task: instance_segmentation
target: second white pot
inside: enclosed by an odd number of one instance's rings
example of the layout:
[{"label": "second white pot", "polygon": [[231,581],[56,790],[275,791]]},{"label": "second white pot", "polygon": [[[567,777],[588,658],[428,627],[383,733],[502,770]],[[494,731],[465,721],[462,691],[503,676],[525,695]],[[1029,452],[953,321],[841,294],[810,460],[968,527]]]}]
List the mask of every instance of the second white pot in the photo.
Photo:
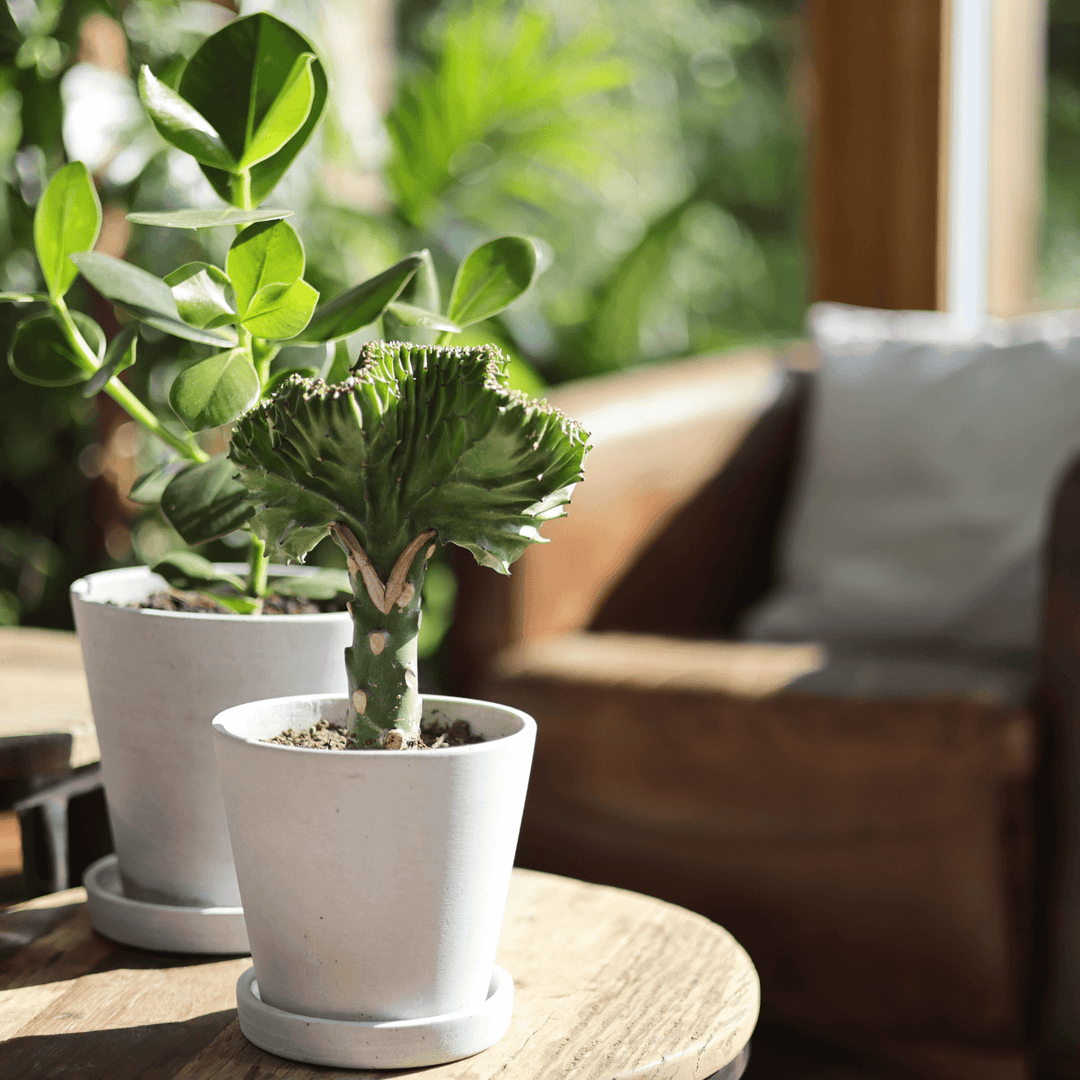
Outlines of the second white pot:
[{"label": "second white pot", "polygon": [[[107,803],[119,865],[116,889],[99,889],[90,897],[96,927],[127,944],[187,951],[245,951],[238,889],[217,778],[210,723],[219,711],[237,703],[283,693],[344,691],[343,651],[353,637],[349,613],[258,616],[174,613],[130,607],[166,583],[143,566],[104,572],[74,582],[71,595],[101,752]],[[214,921],[214,917],[194,919],[195,912],[233,909],[238,932],[227,938],[205,937],[185,927]],[[162,938],[158,930],[162,920],[184,923]],[[309,573],[306,569],[285,567],[274,573]]]},{"label": "second white pot", "polygon": [[[473,745],[424,751],[323,751],[280,746],[259,741],[289,728],[311,727],[320,717],[343,724],[348,706],[345,698],[321,696],[258,702],[229,709],[213,722],[220,778],[251,947],[258,999],[284,1019],[311,1018],[352,1023],[339,1031],[346,1047],[331,1060],[296,1033],[254,1031],[241,1002],[241,1026],[252,1041],[283,1056],[349,1067],[398,1067],[431,1064],[476,1052],[501,1035],[509,1018],[480,1045],[461,1038],[462,1025],[476,1024],[497,983],[495,959],[535,741],[535,723],[528,715],[507,707],[463,699],[425,696],[425,718],[466,719],[487,741]],[[443,1046],[400,1048],[401,1022],[444,1020],[462,1017]],[[399,1041],[389,1058],[373,1043],[389,1033]]]}]

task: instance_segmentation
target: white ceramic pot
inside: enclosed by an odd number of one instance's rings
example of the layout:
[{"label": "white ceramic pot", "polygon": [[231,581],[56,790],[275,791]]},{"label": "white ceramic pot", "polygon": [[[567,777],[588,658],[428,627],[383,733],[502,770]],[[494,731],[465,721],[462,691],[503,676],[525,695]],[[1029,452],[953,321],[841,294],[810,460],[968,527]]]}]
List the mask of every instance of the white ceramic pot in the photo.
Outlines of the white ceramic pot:
[{"label": "white ceramic pot", "polygon": [[[353,638],[349,613],[258,616],[177,613],[126,607],[167,586],[144,566],[102,572],[74,582],[71,596],[101,752],[103,777],[124,898],[136,903],[113,908],[117,918],[128,921],[143,905],[152,923],[172,909],[239,909],[240,900],[216,771],[210,722],[219,711],[242,702],[283,694],[342,692],[346,689],[343,651]],[[133,939],[111,923],[101,930],[130,944],[183,950],[183,942]],[[274,567],[274,574],[309,573],[305,567]],[[190,951],[200,951],[200,942],[193,940]],[[234,946],[213,951],[247,951]],[[243,573],[242,566],[228,566],[234,573]]]},{"label": "white ceramic pot", "polygon": [[483,702],[425,695],[424,719],[466,719],[487,741],[449,749],[401,751],[330,751],[284,747],[259,741],[292,727],[309,727],[322,717],[343,724],[348,707],[344,697],[313,696],[252,703],[224,711],[213,723],[220,777],[252,952],[255,994],[237,984],[241,1027],[253,1042],[284,1057],[342,1067],[418,1067],[462,1057],[485,1048],[506,1032],[512,1001],[512,982],[494,964],[535,742],[535,721],[518,710]]}]

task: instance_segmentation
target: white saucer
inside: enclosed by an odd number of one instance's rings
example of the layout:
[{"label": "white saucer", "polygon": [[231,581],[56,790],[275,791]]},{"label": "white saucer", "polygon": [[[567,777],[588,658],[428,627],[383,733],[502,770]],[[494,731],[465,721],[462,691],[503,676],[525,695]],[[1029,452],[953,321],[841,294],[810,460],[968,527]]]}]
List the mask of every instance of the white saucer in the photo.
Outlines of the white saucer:
[{"label": "white saucer", "polygon": [[116,855],[111,854],[94,862],[85,872],[83,882],[87,891],[90,914],[94,928],[103,935],[122,944],[158,951],[198,954],[221,954],[240,955],[250,953],[242,907],[182,907],[135,900],[124,895]]},{"label": "white saucer", "polygon": [[388,1069],[425,1067],[458,1060],[483,1051],[499,1040],[509,1028],[513,1005],[514,983],[504,968],[494,967],[487,998],[477,1008],[433,1017],[400,1021],[348,1021],[308,1017],[280,1010],[261,1001],[253,967],[242,973],[237,984],[238,1022],[244,1035],[257,1046],[283,1058],[323,1066]]}]

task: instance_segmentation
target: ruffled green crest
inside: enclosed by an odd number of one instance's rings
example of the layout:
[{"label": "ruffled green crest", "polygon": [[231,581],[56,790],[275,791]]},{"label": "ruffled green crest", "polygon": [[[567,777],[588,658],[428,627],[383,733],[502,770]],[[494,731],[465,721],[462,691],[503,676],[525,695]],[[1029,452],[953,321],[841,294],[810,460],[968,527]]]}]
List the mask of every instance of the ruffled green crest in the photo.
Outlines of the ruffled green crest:
[{"label": "ruffled green crest", "polygon": [[351,378],[331,387],[319,380],[293,377],[270,399],[239,419],[230,451],[257,511],[250,525],[269,547],[289,557],[303,558],[335,521],[347,525],[359,538],[384,577],[391,567],[384,565],[421,532],[435,528],[440,541],[469,549],[479,563],[504,573],[531,543],[544,541],[537,529],[545,521],[563,515],[588,450],[587,433],[555,408],[509,389],[505,377],[506,358],[493,346],[457,348],[374,341],[364,346]]}]

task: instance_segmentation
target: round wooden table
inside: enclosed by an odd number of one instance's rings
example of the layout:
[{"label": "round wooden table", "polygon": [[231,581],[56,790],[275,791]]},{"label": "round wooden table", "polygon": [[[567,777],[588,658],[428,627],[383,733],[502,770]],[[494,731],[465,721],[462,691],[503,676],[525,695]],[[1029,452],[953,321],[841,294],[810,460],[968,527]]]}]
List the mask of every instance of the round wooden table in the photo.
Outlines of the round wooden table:
[{"label": "round wooden table", "polygon": [[285,1062],[247,1043],[235,1019],[235,982],[251,960],[181,957],[130,950],[99,937],[90,927],[83,889],[66,890],[0,913],[0,1076],[29,1080],[77,1071],[81,1080],[150,1075],[178,1080],[343,1077],[359,1080],[414,1074],[427,1080],[691,1080],[735,1080],[744,1072],[759,1005],[758,977],[747,954],[723,928],[681,908],[637,894],[539,873],[515,870],[497,961],[511,973],[516,983],[514,1017],[508,1034],[490,1050],[466,1060],[428,1069],[387,1072],[327,1070]]}]

